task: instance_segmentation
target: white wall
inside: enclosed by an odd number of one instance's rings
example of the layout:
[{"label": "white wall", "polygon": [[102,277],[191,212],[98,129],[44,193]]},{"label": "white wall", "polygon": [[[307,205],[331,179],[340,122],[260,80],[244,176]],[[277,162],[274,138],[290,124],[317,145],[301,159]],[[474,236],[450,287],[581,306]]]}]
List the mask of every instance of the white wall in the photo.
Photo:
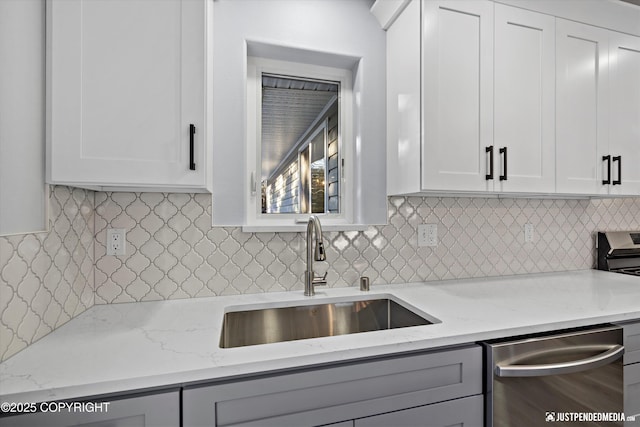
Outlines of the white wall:
[{"label": "white wall", "polygon": [[369,10],[370,2],[365,0],[315,0],[299,1],[277,0],[217,0],[214,4],[214,105],[213,221],[214,225],[231,226],[242,225],[245,209],[244,197],[249,178],[243,167],[245,160],[245,93],[247,42],[280,46],[307,51],[310,62],[314,61],[313,52],[323,52],[347,58],[358,58],[358,70],[354,87],[361,89],[355,93],[356,106],[355,119],[358,125],[354,128],[355,154],[355,207],[354,217],[355,223],[384,224],[387,218],[386,196],[385,95],[385,34]]},{"label": "white wall", "polygon": [[44,52],[45,38],[44,30],[45,12],[44,0],[0,0],[0,235],[42,231],[46,230],[46,187],[44,181],[45,122],[45,56]]}]

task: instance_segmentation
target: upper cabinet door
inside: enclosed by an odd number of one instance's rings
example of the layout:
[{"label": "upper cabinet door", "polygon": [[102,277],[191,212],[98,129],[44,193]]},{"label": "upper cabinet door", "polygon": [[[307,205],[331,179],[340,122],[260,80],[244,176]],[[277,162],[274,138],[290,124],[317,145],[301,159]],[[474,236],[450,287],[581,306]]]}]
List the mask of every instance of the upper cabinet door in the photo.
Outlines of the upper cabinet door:
[{"label": "upper cabinet door", "polygon": [[602,157],[608,155],[609,105],[609,31],[600,28],[557,18],[556,27],[556,85],[556,162],[557,192],[562,193],[587,194],[608,194],[609,185],[603,183],[607,178],[609,162]]},{"label": "upper cabinet door", "polygon": [[610,31],[610,57],[611,121],[609,137],[609,151],[612,158],[612,184],[610,188],[610,194],[640,195],[640,38]]},{"label": "upper cabinet door", "polygon": [[423,92],[422,97],[423,142],[422,149],[422,190],[484,191],[494,189],[493,181],[484,177],[490,173],[486,149],[493,144],[493,3],[488,1],[423,1],[422,40],[423,44],[422,65]]},{"label": "upper cabinet door", "polygon": [[494,144],[498,150],[503,150],[500,154],[499,176],[496,190],[511,192],[551,193],[555,191],[555,115],[554,111],[555,95],[555,17],[502,5],[495,4],[495,71],[494,128]]},{"label": "upper cabinet door", "polygon": [[141,0],[55,0],[47,3],[49,97],[48,102],[48,182],[81,186],[158,189],[169,189],[173,191],[200,191],[206,188],[206,154],[205,91],[207,6],[205,0],[167,0],[152,2]]}]

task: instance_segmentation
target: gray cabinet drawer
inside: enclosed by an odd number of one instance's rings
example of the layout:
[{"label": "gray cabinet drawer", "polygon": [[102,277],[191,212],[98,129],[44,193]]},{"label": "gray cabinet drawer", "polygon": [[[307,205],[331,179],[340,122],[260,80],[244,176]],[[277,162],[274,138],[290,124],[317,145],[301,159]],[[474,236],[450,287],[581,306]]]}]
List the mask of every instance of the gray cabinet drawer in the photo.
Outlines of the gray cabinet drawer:
[{"label": "gray cabinet drawer", "polygon": [[463,348],[390,358],[368,362],[349,363],[336,367],[318,368],[255,379],[188,389],[183,391],[184,427],[204,425],[229,426],[246,425],[299,426],[328,424],[427,404],[482,393],[482,351],[478,345]]},{"label": "gray cabinet drawer", "polygon": [[112,400],[100,399],[92,400],[92,402],[110,402],[105,410],[93,412],[42,412],[18,415],[0,419],[0,426],[31,427],[36,426],[59,427],[75,426],[92,427],[155,427],[159,426],[174,427],[180,426],[180,400],[179,391]]},{"label": "gray cabinet drawer", "polygon": [[640,362],[640,322],[635,323],[623,324],[623,329],[625,352],[623,361],[625,365]]},{"label": "gray cabinet drawer", "polygon": [[484,422],[483,411],[483,404],[484,400],[482,395],[474,396],[394,412],[355,420],[355,427],[414,427],[418,426],[441,427],[451,426],[470,427],[478,427],[482,426]]}]

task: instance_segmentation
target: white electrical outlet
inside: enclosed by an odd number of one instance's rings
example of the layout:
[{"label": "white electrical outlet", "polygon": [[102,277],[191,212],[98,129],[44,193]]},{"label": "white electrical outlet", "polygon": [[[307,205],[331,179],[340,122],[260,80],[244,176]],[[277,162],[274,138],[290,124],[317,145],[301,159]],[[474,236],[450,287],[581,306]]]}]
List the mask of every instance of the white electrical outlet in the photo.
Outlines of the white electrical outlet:
[{"label": "white electrical outlet", "polygon": [[437,224],[418,224],[418,247],[433,247],[437,246]]},{"label": "white electrical outlet", "polygon": [[126,229],[107,229],[107,237],[106,241],[107,249],[107,255],[126,255]]},{"label": "white electrical outlet", "polygon": [[534,225],[529,223],[524,225],[524,239],[525,243],[532,242],[533,242],[534,238]]}]

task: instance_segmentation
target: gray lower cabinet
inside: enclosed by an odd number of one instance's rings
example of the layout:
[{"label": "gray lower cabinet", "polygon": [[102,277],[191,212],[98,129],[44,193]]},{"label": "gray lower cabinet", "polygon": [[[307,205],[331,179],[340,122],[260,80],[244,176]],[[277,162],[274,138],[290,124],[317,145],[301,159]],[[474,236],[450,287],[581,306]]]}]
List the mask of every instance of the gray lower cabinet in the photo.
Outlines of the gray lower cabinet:
[{"label": "gray lower cabinet", "polygon": [[483,396],[478,395],[468,397],[394,412],[355,420],[355,427],[415,427],[419,426],[438,427],[482,427],[483,409],[484,401]]},{"label": "gray lower cabinet", "polygon": [[636,363],[640,363],[640,322],[636,322],[632,323],[622,324],[623,328],[623,337],[625,349],[625,353],[623,357],[624,364],[628,365]]},{"label": "gray lower cabinet", "polygon": [[640,363],[633,364],[624,366],[624,412],[626,417],[633,416],[636,418],[634,422],[630,421],[625,424],[625,426],[640,426]]},{"label": "gray lower cabinet", "polygon": [[[420,423],[416,425],[456,425],[462,422],[458,412],[465,412],[464,426],[481,426],[483,422],[482,399],[482,349],[475,346],[384,358],[375,360],[345,363],[338,366],[323,367],[183,389],[183,427],[218,426],[297,426],[336,425],[340,427],[366,425],[376,422],[374,415],[384,416],[384,424],[396,426],[411,425],[412,421],[426,417],[442,420],[442,424]],[[470,403],[461,397],[478,396]]]},{"label": "gray lower cabinet", "polygon": [[635,416],[635,421],[627,421],[624,426],[640,426],[640,322],[623,324],[623,331],[625,351],[624,358],[624,410],[625,416]]},{"label": "gray lower cabinet", "polygon": [[[87,427],[180,427],[180,394],[177,390],[169,392],[114,400],[102,399],[91,400],[91,402],[108,402],[106,410],[94,411],[65,411],[32,413],[0,418],[0,426],[31,427],[37,426],[60,427],[80,426]],[[57,409],[55,404],[46,404],[45,409],[52,410]]]}]

